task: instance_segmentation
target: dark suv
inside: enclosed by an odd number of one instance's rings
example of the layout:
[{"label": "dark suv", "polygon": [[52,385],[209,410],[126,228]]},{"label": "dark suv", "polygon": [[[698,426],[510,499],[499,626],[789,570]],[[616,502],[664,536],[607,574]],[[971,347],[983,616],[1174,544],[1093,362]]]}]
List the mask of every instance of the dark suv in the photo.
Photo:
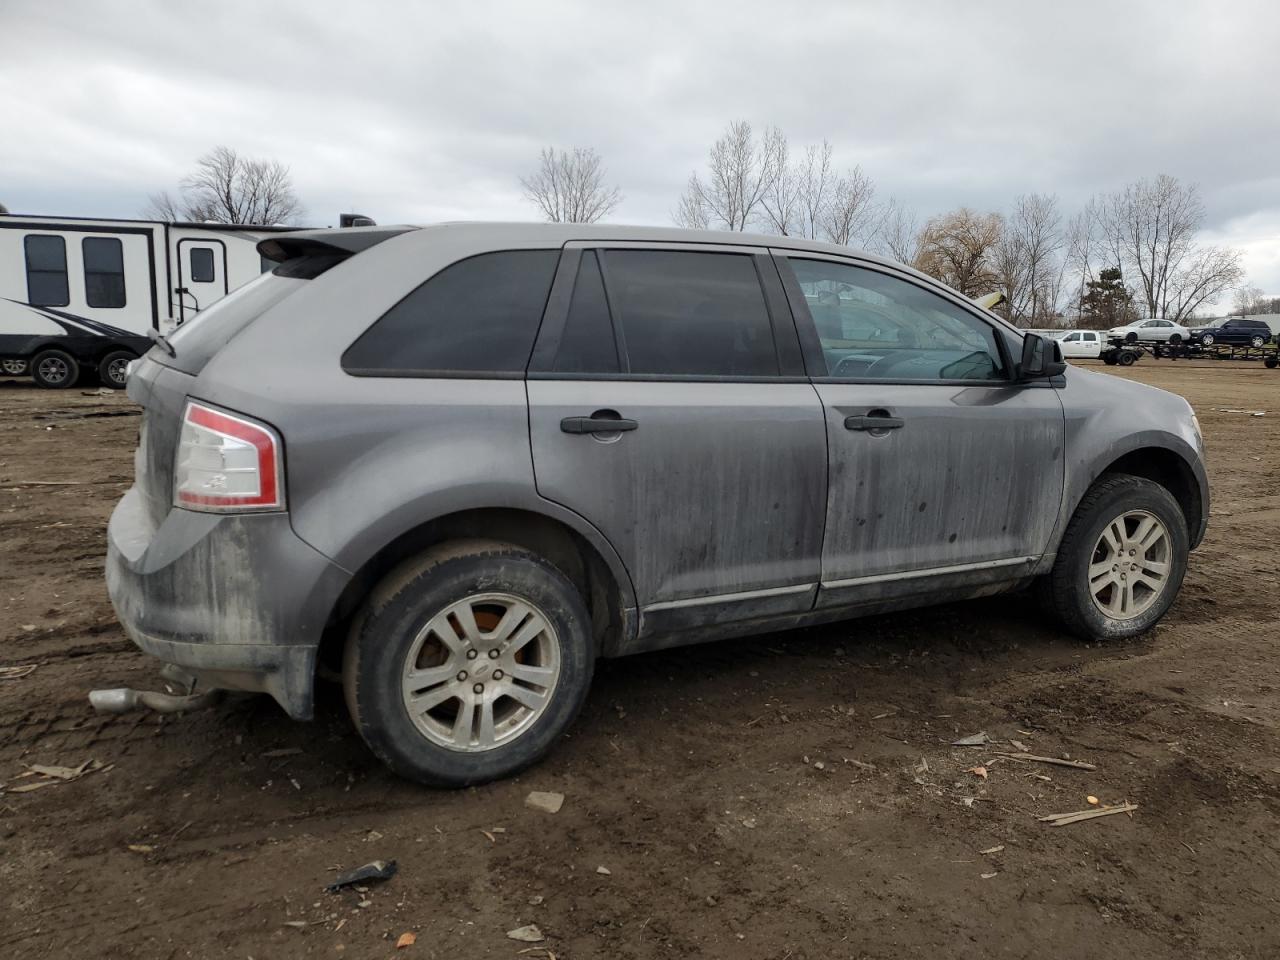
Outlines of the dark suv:
[{"label": "dark suv", "polygon": [[1208,347],[1217,344],[1262,347],[1271,339],[1272,334],[1269,326],[1263,321],[1242,317],[1229,317],[1215,325],[1210,325],[1192,329],[1191,334],[1192,341]]},{"label": "dark suv", "polygon": [[400,773],[427,783],[461,785],[508,774],[535,760],[562,736],[586,695],[596,659],[1003,592],[1039,581],[1053,615],[1082,637],[1129,638],[1151,627],[1172,604],[1209,512],[1199,426],[1187,401],[1167,392],[1063,364],[1053,343],[1019,329],[919,272],[843,247],[785,237],[591,225],[452,224],[417,229],[365,228],[283,234],[258,246],[280,265],[203,312],[134,365],[127,389],[144,410],[136,482],[110,519],[107,585],[121,620],[137,645],[210,687],[269,691],[293,717],[310,718],[318,665],[340,670],[354,723],[374,751]]}]

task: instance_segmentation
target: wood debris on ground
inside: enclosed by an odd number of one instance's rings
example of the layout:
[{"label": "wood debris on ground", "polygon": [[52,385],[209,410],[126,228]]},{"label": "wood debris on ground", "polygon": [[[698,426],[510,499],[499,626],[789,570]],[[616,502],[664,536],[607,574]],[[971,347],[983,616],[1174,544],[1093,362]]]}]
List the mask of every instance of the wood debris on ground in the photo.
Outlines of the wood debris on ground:
[{"label": "wood debris on ground", "polygon": [[92,773],[109,771],[115,764],[106,764],[94,759],[89,759],[75,767],[35,764],[28,765],[28,769],[14,779],[23,779],[33,777],[42,778],[15,786],[3,785],[3,792],[8,794],[25,793],[62,783],[73,781]]},{"label": "wood debris on ground", "polygon": [[4,666],[0,666],[0,680],[18,680],[30,675],[37,669],[38,664],[33,663],[31,664]]},{"label": "wood debris on ground", "polygon": [[1136,803],[1124,803],[1116,806],[1057,814],[1053,814],[1036,818],[1041,822],[1046,822],[1053,826],[1061,826],[1086,820],[1122,813],[1131,813],[1139,807]]},{"label": "wood debris on ground", "polygon": [[1037,762],[1079,769],[1092,771],[1097,769],[1096,765],[1087,762],[1043,756],[1022,752],[1018,753],[1002,753],[997,755],[1009,759],[1031,762]]}]

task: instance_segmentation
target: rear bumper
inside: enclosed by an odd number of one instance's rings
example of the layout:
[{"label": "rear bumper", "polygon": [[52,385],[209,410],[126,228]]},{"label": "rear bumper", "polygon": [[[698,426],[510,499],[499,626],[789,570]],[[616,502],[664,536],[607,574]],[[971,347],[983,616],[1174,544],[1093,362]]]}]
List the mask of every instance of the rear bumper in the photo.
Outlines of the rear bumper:
[{"label": "rear bumper", "polygon": [[286,514],[218,515],[173,509],[158,528],[151,528],[140,493],[131,489],[116,507],[109,524],[106,575],[109,596],[128,635],[145,652],[196,675],[202,686],[269,692],[293,718],[309,719],[313,712],[313,682],[318,647],[328,616],[348,579],[348,574],[296,536]]}]

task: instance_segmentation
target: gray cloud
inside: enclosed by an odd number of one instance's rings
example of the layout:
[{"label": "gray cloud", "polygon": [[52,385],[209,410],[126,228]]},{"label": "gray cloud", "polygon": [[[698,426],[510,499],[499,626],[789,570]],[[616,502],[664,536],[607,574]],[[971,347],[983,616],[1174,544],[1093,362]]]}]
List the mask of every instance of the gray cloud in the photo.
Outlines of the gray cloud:
[{"label": "gray cloud", "polygon": [[1202,185],[1212,239],[1244,247],[1252,282],[1280,294],[1280,174],[1280,128],[1273,121],[1271,53],[1280,29],[1280,8],[1261,2],[981,3],[716,2],[403,4],[314,2],[304,4],[131,2],[110,3],[7,0],[0,8],[0,130],[0,197],[13,211],[136,216],[149,192],[174,185],[199,154],[218,142],[289,163],[312,222],[332,223],[340,210],[357,209],[385,222],[464,218],[530,218],[517,181],[545,144],[595,146],[626,196],[614,219],[664,224],[687,177],[729,119],[780,125],[796,144],[828,138],[841,165],[862,164],[880,189],[926,215],[961,204],[1001,210],[1021,191],[1055,192],[1068,209],[1132,179],[1165,171]]}]

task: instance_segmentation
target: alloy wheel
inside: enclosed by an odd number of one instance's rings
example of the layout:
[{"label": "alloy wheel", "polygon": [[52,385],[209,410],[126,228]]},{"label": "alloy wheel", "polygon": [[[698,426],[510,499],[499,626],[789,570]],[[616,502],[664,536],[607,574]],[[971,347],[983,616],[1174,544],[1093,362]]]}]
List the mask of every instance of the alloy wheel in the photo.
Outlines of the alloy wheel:
[{"label": "alloy wheel", "polygon": [[418,730],[431,742],[452,750],[471,753],[487,751],[506,744],[527,731],[546,710],[552,700],[560,673],[560,644],[549,618],[531,602],[505,593],[484,593],[458,600],[440,611],[419,631],[405,658],[402,675],[402,698],[406,710]]},{"label": "alloy wheel", "polygon": [[1110,522],[1104,529],[1094,549],[1089,568],[1089,591],[1095,605],[1105,616],[1114,620],[1129,620],[1141,615],[1160,597],[1166,587],[1171,569],[1171,542],[1168,530],[1159,518],[1146,510],[1133,510],[1125,513]]}]

